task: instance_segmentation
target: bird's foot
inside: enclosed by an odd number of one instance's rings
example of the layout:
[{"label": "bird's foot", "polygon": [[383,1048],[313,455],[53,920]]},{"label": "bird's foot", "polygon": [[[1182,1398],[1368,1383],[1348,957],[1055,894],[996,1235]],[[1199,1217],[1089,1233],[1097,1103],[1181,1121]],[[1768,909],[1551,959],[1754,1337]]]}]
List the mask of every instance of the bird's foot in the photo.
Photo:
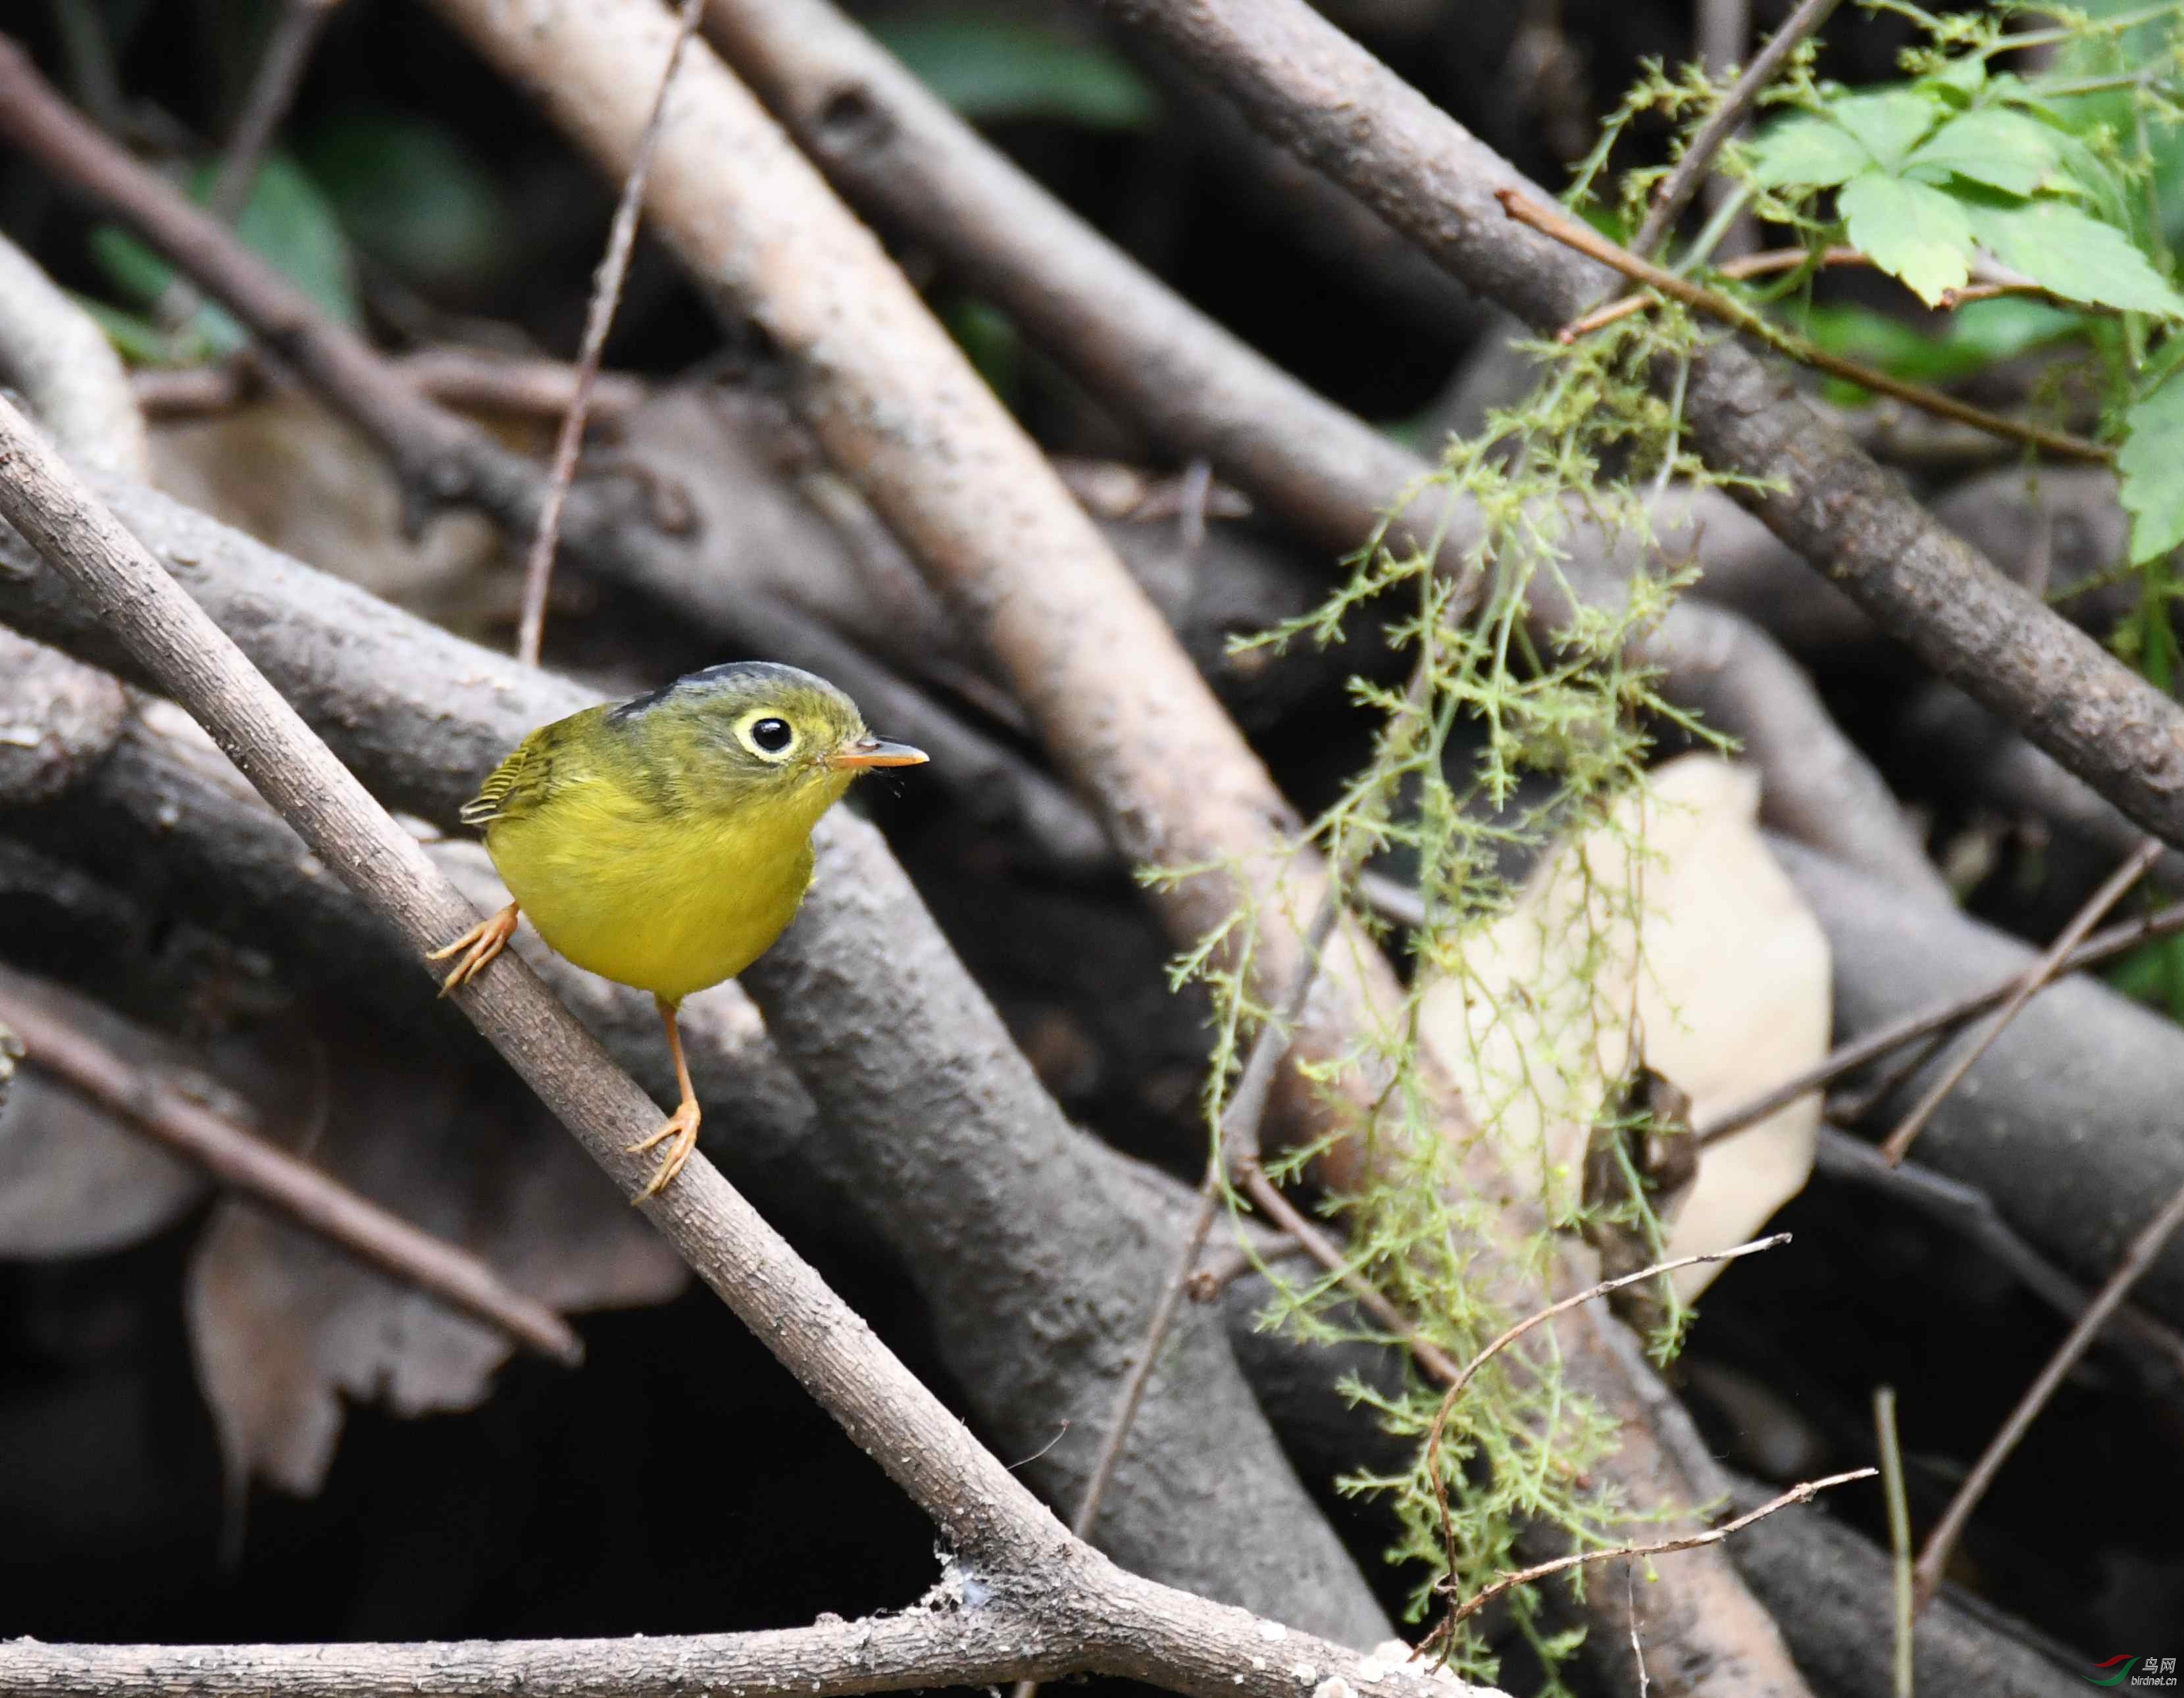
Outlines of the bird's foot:
[{"label": "bird's foot", "polygon": [[482,921],[448,944],[426,955],[426,960],[437,961],[460,955],[460,958],[443,980],[440,994],[443,998],[474,978],[500,954],[517,928],[519,907],[513,903]]},{"label": "bird's foot", "polygon": [[700,1122],[700,1110],[696,1101],[684,1101],[654,1133],[627,1147],[626,1154],[641,1154],[666,1142],[669,1146],[655,1175],[635,1200],[643,1201],[660,1194],[679,1173],[696,1147]]}]

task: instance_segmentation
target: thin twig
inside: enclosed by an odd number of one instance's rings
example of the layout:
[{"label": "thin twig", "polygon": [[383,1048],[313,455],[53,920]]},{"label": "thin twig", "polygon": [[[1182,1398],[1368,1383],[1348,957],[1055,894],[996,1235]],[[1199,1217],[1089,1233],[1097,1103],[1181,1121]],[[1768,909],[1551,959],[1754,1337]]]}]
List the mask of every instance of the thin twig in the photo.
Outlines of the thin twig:
[{"label": "thin twig", "polygon": [[1201,1256],[1188,1283],[1185,1293],[1194,1303],[1206,1304],[1216,1300],[1235,1281],[1277,1262],[1311,1255],[1306,1247],[1285,1232],[1268,1228],[1262,1230],[1259,1244],[1239,1243],[1223,1246]]},{"label": "thin twig", "polygon": [[210,200],[213,214],[225,224],[234,225],[247,205],[271,138],[290,109],[318,36],[342,0],[287,0],[264,50],[242,109],[226,143]]},{"label": "thin twig", "polygon": [[[318,34],[341,0],[286,0],[260,58],[241,111],[224,150],[209,200],[210,216],[230,228],[238,223],[249,201],[272,136],[291,105]],[[203,299],[193,281],[178,272],[161,292],[154,310],[160,326],[170,331],[180,329],[198,313]]]},{"label": "thin twig", "polygon": [[1088,1538],[1109,1482],[1122,1455],[1151,1372],[1217,1216],[1230,1149],[1256,1144],[1279,1067],[1290,1049],[1290,1037],[1318,978],[1321,957],[1341,910],[1335,889],[1331,885],[1303,940],[1305,955],[1282,1010],[1260,1029],[1223,1116],[1217,1146],[1200,1188],[1200,1206],[1171,1277],[1159,1295],[1139,1351],[1118,1396],[1102,1446],[1071,1525],[1078,1538]]},{"label": "thin twig", "polygon": [[[1987,1192],[1910,1161],[1892,1167],[1872,1145],[1833,1126],[1822,1125],[1816,1146],[1814,1172],[1834,1181],[1869,1187],[1947,1226],[1997,1262],[2068,1323],[2082,1315],[2092,1294],[2014,1231]],[[2126,1304],[2118,1310],[2109,1325],[2107,1341],[2127,1358],[2146,1387],[2171,1395],[2184,1382],[2184,1335],[2136,1305]]]},{"label": "thin twig", "polygon": [[1919,408],[2039,448],[2062,458],[2099,463],[2112,461],[2114,450],[2103,444],[1989,412],[1924,386],[1903,381],[1885,372],[1835,354],[1808,339],[1785,330],[1742,303],[1637,257],[1583,225],[1512,188],[1496,190],[1496,197],[1511,219],[1723,323],[1750,334],[1785,356]]},{"label": "thin twig", "polygon": [[2159,856],[2164,847],[2159,839],[2148,836],[2088,899],[2048,950],[2024,973],[2008,997],[1880,1146],[1881,1155],[1892,1165],[1900,1161],[1934,1112],[2033,995],[2061,971],[2067,958],[2104,915],[2126,894]]},{"label": "thin twig", "polygon": [[1929,1536],[1916,1565],[1914,1607],[1923,1609],[1939,1587],[1944,1568],[1973,1511],[2026,1430],[2132,1287],[2147,1271],[2184,1219],[2184,1188],[2180,1188],[2133,1240],[2121,1261],[1986,1447]]},{"label": "thin twig", "polygon": [[1574,1553],[1501,1577],[1455,1608],[1435,1634],[1449,1630],[1504,1592],[1588,1562],[1663,1555],[1720,1542],[1759,1520],[1795,1503],[1808,1502],[1822,1490],[1877,1475],[1878,1469],[1869,1467],[1802,1483],[1762,1506],[1706,1532],[1649,1544],[1626,1545]]},{"label": "thin twig", "polygon": [[[1457,1556],[1452,1507],[1449,1501],[1441,1456],[1447,1422],[1467,1385],[1496,1355],[1533,1328],[1567,1311],[1622,1289],[1686,1267],[1734,1260],[1791,1243],[1792,1234],[1784,1232],[1717,1252],[1697,1254],[1663,1261],[1638,1271],[1602,1281],[1551,1304],[1510,1326],[1490,1342],[1450,1382],[1428,1432],[1423,1461],[1435,1494],[1449,1572],[1453,1576]],[[1451,1627],[1471,1611],[1459,1612],[1446,1625]]]},{"label": "thin twig", "polygon": [[1633,1561],[1625,1562],[1626,1603],[1629,1622],[1629,1636],[1639,1681],[1639,1698],[1650,1698],[1651,1683],[1645,1661],[1643,1646],[1638,1627],[1635,1591],[1635,1573]]},{"label": "thin twig", "polygon": [[[1854,248],[1835,246],[1815,253],[1804,248],[1772,248],[1731,259],[1711,269],[1717,276],[1738,281],[1797,269],[1808,264],[1822,269],[1845,266],[1872,266],[1871,256]],[[1658,303],[1655,297],[1641,289],[1618,297],[1566,324],[1556,332],[1557,339],[1565,345]]]},{"label": "thin twig", "polygon": [[1653,205],[1630,248],[1640,258],[1651,257],[1704,180],[1719,150],[1742,123],[1758,95],[1773,79],[1797,46],[1823,24],[1841,0],[1803,0],[1762,49],[1695,136],[1670,175],[1662,183]]},{"label": "thin twig", "polygon": [[[1102,1443],[1070,1527],[1075,1537],[1089,1539],[1161,1352],[1218,1213],[1231,1147],[1256,1147],[1278,1069],[1290,1048],[1290,1037],[1318,978],[1322,955],[1341,910],[1337,888],[1331,882],[1304,939],[1304,956],[1282,1010],[1260,1029],[1222,1118],[1218,1136],[1198,1191],[1199,1205],[1171,1275],[1159,1294],[1132,1367],[1118,1392]],[[1040,1683],[1028,1677],[1012,1687],[1011,1698],[1034,1698]]]},{"label": "thin twig", "polygon": [[562,507],[575,472],[591,392],[627,271],[647,181],[676,70],[703,10],[704,0],[682,0],[673,41],[611,225],[606,251],[594,277],[577,364],[575,392],[562,421],[535,536],[526,566],[516,654],[526,665],[538,665]]},{"label": "thin twig", "polygon": [[[1301,954],[1276,1015],[1261,1027],[1223,1114],[1200,1189],[1200,1206],[1173,1276],[1159,1295],[1143,1344],[1124,1385],[1072,1527],[1078,1538],[1088,1538],[1103,1495],[1122,1453],[1162,1345],[1169,1330],[1217,1213],[1223,1190],[1243,1172],[1259,1172],[1262,1128],[1275,1080],[1320,974],[1323,955],[1343,911],[1342,890],[1364,855],[1362,842],[1355,852],[1330,866],[1327,888],[1301,940]],[[1432,645],[1428,643],[1407,682],[1402,711],[1422,717],[1433,694]],[[1014,1698],[1030,1698],[1036,1684],[1021,1683]],[[1204,460],[1193,461],[1193,472],[1207,476]],[[1202,509],[1204,492],[1201,487],[1195,503]],[[1386,793],[1384,785],[1374,791],[1375,799]]]},{"label": "thin twig", "polygon": [[[1754,1125],[1805,1096],[1905,1045],[1976,1016],[2009,999],[2025,976],[2019,969],[1978,991],[1949,999],[1876,1029],[1837,1048],[1820,1062],[1708,1122],[1696,1134],[1702,1149]],[[2148,943],[2184,933],[2184,901],[2105,930],[2074,948],[2047,983],[2109,960]]]},{"label": "thin twig", "polygon": [[1914,1698],[1914,1619],[1912,1545],[1908,1499],[1897,1424],[1895,1393],[1892,1386],[1876,1387],[1874,1397],[1876,1434],[1893,1559],[1894,1664],[1894,1698]]},{"label": "thin twig", "polygon": [[582,1341],[560,1314],[511,1289],[481,1260],[368,1201],[327,1174],[231,1124],[153,1072],[136,1067],[111,1049],[27,996],[0,990],[0,1021],[20,1037],[31,1061],[232,1189],[380,1271],[488,1324],[538,1354],[572,1367],[583,1359]]},{"label": "thin twig", "polygon": [[1460,1372],[1453,1359],[1425,1336],[1391,1300],[1354,1269],[1334,1242],[1273,1183],[1256,1155],[1249,1154],[1239,1164],[1236,1177],[1247,1197],[1279,1227],[1291,1235],[1306,1252],[1400,1343],[1429,1375],[1446,1384]]}]

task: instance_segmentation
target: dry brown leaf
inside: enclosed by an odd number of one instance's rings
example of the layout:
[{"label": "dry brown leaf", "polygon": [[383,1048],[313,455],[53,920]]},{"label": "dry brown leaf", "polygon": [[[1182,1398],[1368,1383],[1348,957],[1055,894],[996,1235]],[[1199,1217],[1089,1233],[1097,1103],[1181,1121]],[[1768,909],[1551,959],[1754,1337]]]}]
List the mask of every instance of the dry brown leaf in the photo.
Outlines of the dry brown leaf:
[{"label": "dry brown leaf", "polygon": [[[329,1036],[323,1066],[287,1066],[252,1088],[269,1126],[287,1128],[309,1160],[363,1195],[481,1256],[524,1294],[568,1311],[664,1302],[682,1289],[687,1270],[540,1106],[518,1095],[492,1070],[393,1046],[358,1030]],[[505,1337],[374,1271],[304,1232],[237,1202],[221,1205],[193,1257],[187,1306],[193,1352],[231,1474],[259,1477],[303,1495],[317,1491],[334,1456],[345,1398],[379,1400],[402,1417],[472,1409],[488,1395],[493,1374],[512,1351]]]},{"label": "dry brown leaf", "polygon": [[[1646,1063],[1688,1094],[1699,1124],[1820,1059],[1830,1026],[1830,962],[1825,935],[1767,849],[1757,827],[1758,781],[1750,771],[1709,754],[1688,754],[1655,771],[1645,795],[1618,803],[1613,823],[1557,848],[1528,882],[1517,906],[1465,951],[1466,980],[1443,978],[1426,995],[1424,1030],[1437,1054],[1490,1116],[1507,1157],[1559,1216],[1574,1205],[1591,1124],[1630,1068],[1634,1026]],[[1810,1098],[1703,1153],[1696,1182],[1671,1222],[1666,1254],[1676,1256],[1726,1248],[1747,1238],[1802,1186],[1811,1170],[1819,1105]],[[1680,1294],[1694,1297],[1719,1270],[1710,1264],[1674,1275]]]}]

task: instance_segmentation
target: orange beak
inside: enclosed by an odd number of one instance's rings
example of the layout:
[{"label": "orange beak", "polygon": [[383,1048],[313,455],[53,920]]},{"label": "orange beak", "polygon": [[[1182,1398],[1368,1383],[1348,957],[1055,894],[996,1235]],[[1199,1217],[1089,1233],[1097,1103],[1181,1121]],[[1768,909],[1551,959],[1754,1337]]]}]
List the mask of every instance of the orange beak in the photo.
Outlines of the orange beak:
[{"label": "orange beak", "polygon": [[824,765],[836,771],[860,771],[881,768],[905,767],[928,763],[929,757],[924,751],[908,745],[867,737],[838,749],[826,757]]}]

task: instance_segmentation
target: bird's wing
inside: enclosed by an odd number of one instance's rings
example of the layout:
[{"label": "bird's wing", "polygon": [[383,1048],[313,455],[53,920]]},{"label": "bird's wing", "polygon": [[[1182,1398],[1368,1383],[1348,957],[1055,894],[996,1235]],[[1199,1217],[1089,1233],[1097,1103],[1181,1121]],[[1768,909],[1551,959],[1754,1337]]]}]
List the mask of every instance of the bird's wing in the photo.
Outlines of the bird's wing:
[{"label": "bird's wing", "polygon": [[549,726],[533,732],[483,781],[476,796],[460,809],[459,817],[465,823],[480,827],[528,813],[545,800],[552,790],[554,764]]}]

